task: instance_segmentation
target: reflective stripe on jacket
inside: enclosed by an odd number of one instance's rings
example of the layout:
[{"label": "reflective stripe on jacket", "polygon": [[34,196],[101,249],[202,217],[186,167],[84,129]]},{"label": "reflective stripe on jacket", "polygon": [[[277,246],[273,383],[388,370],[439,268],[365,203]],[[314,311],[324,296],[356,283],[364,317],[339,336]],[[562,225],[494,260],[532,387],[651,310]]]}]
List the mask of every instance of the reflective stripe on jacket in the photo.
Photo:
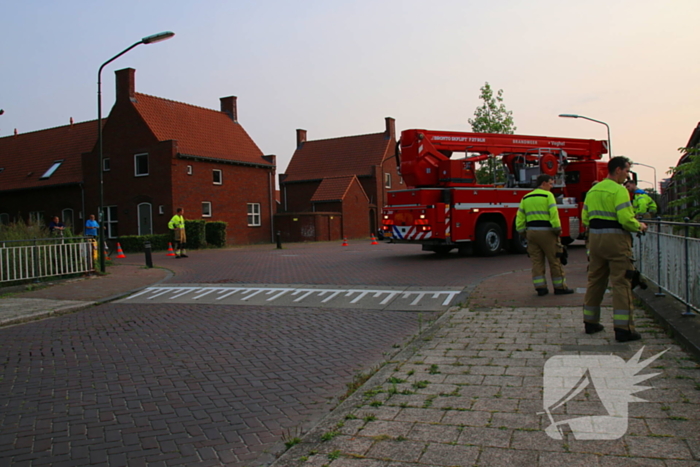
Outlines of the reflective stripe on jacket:
[{"label": "reflective stripe on jacket", "polygon": [[525,231],[530,223],[535,222],[544,225],[548,222],[551,229],[560,229],[561,225],[554,195],[549,191],[537,188],[522,198],[516,218],[516,229],[519,233]]},{"label": "reflective stripe on jacket", "polygon": [[589,226],[593,220],[598,219],[604,221],[606,225],[618,225],[625,230],[632,232],[638,232],[640,227],[639,223],[635,218],[635,213],[632,206],[627,189],[622,185],[610,179],[606,178],[591,188],[586,195],[582,214],[582,218],[584,225]]}]

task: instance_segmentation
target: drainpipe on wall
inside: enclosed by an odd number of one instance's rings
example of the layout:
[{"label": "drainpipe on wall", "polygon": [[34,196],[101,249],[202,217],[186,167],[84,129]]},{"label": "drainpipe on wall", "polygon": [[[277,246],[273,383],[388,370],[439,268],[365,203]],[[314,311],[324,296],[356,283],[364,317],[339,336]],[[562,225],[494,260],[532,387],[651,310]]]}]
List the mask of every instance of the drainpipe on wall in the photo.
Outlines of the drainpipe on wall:
[{"label": "drainpipe on wall", "polygon": [[274,225],[274,215],[273,202],[277,203],[273,198],[273,190],[274,186],[273,183],[272,168],[269,172],[269,176],[268,180],[269,184],[269,194],[270,216],[271,240],[271,242],[275,242]]}]

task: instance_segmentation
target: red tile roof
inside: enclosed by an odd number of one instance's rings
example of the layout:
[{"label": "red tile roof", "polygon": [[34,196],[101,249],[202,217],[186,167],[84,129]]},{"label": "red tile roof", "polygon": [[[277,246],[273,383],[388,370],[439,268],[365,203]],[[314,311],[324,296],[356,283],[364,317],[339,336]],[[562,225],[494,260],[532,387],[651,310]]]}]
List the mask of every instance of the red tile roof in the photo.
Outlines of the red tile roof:
[{"label": "red tile roof", "polygon": [[311,199],[311,202],[334,201],[342,201],[347,193],[352,183],[357,180],[355,176],[342,177],[324,178],[318,187]]},{"label": "red tile roof", "polygon": [[[91,152],[97,140],[97,129],[96,120],[0,138],[0,191],[32,188],[82,182],[82,153]],[[65,160],[56,171],[46,180],[39,180],[56,160]]]},{"label": "red tile roof", "polygon": [[269,165],[270,163],[262,158],[263,153],[243,128],[224,113],[213,110],[135,92],[134,106],[151,129],[159,141],[176,140],[178,144],[178,152],[182,154],[251,163]]},{"label": "red tile roof", "polygon": [[381,164],[391,142],[384,133],[371,134],[336,138],[322,140],[306,141],[295,151],[286,171],[284,182],[311,180],[316,180],[329,177],[339,177],[357,175],[372,175],[372,166]]}]

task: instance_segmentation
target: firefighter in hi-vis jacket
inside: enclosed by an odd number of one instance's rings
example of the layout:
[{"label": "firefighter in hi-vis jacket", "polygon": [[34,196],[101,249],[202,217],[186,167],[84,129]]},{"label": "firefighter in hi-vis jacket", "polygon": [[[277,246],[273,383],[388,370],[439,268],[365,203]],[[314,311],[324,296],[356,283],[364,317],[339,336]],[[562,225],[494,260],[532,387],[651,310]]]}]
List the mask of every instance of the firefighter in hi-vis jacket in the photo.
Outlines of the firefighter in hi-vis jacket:
[{"label": "firefighter in hi-vis jacket", "polygon": [[554,288],[554,293],[558,295],[574,293],[575,292],[567,287],[561,259],[563,248],[560,240],[561,224],[554,196],[551,192],[554,181],[550,175],[542,174],[536,180],[537,188],[522,198],[516,219],[516,230],[522,235],[526,235],[528,244],[527,251],[532,263],[532,276],[533,284],[540,297],[549,293],[546,278],[545,259],[549,263],[550,275]]},{"label": "firefighter in hi-vis jacket", "polygon": [[628,192],[622,184],[627,178],[630,168],[630,160],[622,155],[611,159],[608,164],[608,177],[597,184],[587,193],[582,213],[583,223],[589,228],[589,240],[590,258],[587,289],[583,306],[585,329],[586,334],[594,334],[605,329],[600,323],[601,305],[609,280],[612,284],[613,294],[613,320],[616,341],[623,342],[638,340],[642,337],[634,330],[632,284],[635,273],[633,262],[632,241],[631,232],[644,232],[648,226],[635,219],[635,215]]}]

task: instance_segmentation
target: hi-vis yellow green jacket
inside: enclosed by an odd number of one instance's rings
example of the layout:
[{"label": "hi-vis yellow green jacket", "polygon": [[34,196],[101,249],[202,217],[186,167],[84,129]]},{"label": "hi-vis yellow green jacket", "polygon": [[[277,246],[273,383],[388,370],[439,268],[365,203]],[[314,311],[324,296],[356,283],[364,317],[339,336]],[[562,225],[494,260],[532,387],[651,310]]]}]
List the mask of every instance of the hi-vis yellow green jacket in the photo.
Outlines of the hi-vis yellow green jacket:
[{"label": "hi-vis yellow green jacket", "polygon": [[635,215],[627,188],[611,179],[606,178],[592,187],[586,196],[582,214],[583,223],[590,228],[591,233],[618,233],[613,230],[621,231],[638,232],[641,224],[635,219]]},{"label": "hi-vis yellow green jacket", "polygon": [[554,195],[549,191],[537,188],[522,198],[516,218],[516,231],[522,232],[528,229],[547,230],[560,229],[561,225]]}]

